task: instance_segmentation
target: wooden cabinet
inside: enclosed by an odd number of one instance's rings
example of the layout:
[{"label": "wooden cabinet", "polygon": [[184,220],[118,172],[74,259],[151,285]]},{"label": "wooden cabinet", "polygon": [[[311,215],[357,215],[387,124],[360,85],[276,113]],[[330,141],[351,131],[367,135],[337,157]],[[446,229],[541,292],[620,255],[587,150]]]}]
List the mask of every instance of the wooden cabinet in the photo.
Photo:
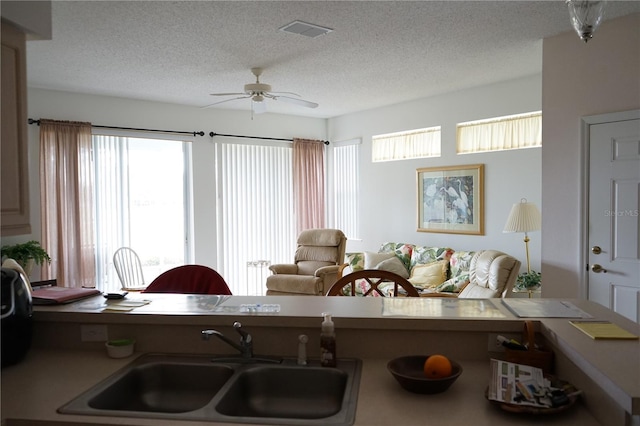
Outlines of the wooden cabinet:
[{"label": "wooden cabinet", "polygon": [[1,236],[31,234],[29,200],[28,167],[27,106],[26,73],[26,34],[18,28],[3,20],[1,32],[1,153]]}]

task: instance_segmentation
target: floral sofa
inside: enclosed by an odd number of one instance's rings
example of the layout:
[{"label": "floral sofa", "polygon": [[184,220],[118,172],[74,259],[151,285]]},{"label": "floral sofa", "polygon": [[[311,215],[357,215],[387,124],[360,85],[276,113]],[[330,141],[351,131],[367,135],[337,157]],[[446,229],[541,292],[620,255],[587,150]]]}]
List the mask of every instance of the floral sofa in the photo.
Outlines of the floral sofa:
[{"label": "floral sofa", "polygon": [[[381,269],[396,273],[409,281],[424,296],[474,298],[507,297],[511,291],[518,275],[521,263],[518,259],[496,250],[458,251],[445,247],[431,247],[389,242],[382,244],[378,252],[345,253],[345,261],[340,272],[340,276],[363,269]],[[355,291],[361,293],[363,289]]]}]

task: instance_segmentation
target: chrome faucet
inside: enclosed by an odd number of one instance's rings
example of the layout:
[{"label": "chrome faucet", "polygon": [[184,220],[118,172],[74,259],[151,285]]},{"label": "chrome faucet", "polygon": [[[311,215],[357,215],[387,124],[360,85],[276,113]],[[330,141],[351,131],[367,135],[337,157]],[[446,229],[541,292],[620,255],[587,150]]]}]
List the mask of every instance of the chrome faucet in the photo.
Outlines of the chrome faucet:
[{"label": "chrome faucet", "polygon": [[208,340],[212,335],[215,336],[239,351],[244,359],[248,359],[253,358],[253,344],[251,335],[242,329],[241,323],[236,321],[233,324],[234,329],[240,334],[240,344],[234,342],[218,331],[209,329],[201,331],[203,340]]}]

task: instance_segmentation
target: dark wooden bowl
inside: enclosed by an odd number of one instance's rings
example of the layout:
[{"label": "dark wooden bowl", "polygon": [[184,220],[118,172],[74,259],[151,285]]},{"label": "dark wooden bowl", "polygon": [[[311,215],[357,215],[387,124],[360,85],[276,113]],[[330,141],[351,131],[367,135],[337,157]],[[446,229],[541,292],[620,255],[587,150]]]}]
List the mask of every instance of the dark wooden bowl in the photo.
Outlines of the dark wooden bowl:
[{"label": "dark wooden bowl", "polygon": [[408,391],[415,393],[426,394],[432,394],[444,392],[453,384],[462,373],[463,369],[461,365],[455,361],[450,359],[452,366],[452,375],[448,377],[439,379],[434,379],[426,377],[424,373],[424,364],[429,355],[414,355],[412,356],[405,356],[396,358],[388,362],[387,367],[389,371],[402,387]]}]

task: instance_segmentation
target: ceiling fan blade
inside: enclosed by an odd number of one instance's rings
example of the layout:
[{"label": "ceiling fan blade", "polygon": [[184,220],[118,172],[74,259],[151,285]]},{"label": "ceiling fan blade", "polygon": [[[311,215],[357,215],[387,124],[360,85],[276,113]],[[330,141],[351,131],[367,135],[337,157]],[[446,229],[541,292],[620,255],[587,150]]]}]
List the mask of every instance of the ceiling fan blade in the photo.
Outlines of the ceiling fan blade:
[{"label": "ceiling fan blade", "polygon": [[246,99],[251,97],[249,96],[241,96],[233,98],[224,100],[217,102],[201,107],[201,109],[205,109],[216,105],[231,101],[241,99]]},{"label": "ceiling fan blade", "polygon": [[280,95],[282,96],[275,96],[274,99],[277,100],[283,100],[283,101],[291,103],[310,108],[315,108],[319,106],[319,104],[301,99]]},{"label": "ceiling fan blade", "polygon": [[271,94],[275,96],[286,95],[291,95],[295,96],[299,98],[302,96],[294,92],[277,92],[271,91],[273,92],[268,92]]},{"label": "ceiling fan blade", "polygon": [[246,95],[246,93],[242,92],[238,92],[234,93],[215,93],[209,94],[212,96],[235,96]]}]

